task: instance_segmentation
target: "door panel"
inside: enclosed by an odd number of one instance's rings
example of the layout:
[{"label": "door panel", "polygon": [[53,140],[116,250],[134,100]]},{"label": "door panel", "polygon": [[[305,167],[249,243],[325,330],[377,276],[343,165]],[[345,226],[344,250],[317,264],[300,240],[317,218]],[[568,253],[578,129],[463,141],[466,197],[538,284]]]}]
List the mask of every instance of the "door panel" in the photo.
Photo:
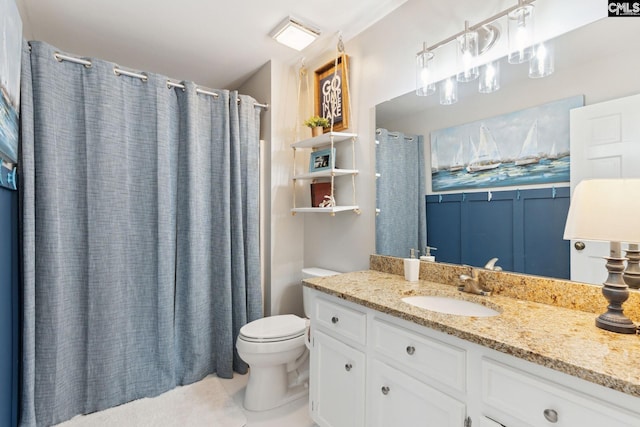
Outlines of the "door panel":
[{"label": "door panel", "polygon": [[[640,178],[640,94],[627,97],[574,109],[570,112],[571,186],[572,194],[576,185],[584,179],[603,178]],[[571,280],[597,284],[603,283],[606,278],[605,262],[602,258],[608,255],[609,247],[608,243],[598,242],[585,242],[585,249],[577,250],[575,246],[576,241],[571,241]]]}]

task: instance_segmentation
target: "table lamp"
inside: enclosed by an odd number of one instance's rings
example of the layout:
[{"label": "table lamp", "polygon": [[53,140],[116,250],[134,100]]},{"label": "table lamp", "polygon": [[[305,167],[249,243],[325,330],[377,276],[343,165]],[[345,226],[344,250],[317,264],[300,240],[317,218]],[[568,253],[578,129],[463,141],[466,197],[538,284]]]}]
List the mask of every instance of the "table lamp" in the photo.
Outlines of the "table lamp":
[{"label": "table lamp", "polygon": [[602,293],[609,303],[607,312],[600,315],[596,320],[596,327],[610,331],[620,333],[636,333],[636,325],[623,314],[622,304],[628,299],[629,293],[628,287],[623,279],[624,263],[626,259],[622,256],[621,242],[636,243],[640,242],[640,179],[594,179],[581,181],[576,187],[572,196],[563,239],[574,239],[610,242],[610,256],[605,258],[608,276],[603,285]]}]

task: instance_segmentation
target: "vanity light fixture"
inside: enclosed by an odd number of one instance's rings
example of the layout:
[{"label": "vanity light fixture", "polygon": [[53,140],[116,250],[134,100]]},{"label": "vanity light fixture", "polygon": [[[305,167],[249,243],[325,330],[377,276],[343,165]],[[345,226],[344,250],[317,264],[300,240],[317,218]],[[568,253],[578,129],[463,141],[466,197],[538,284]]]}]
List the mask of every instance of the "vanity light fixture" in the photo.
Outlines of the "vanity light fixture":
[{"label": "vanity light fixture", "polygon": [[534,30],[533,26],[534,8],[533,4],[528,4],[523,0],[519,0],[517,8],[508,13],[508,33],[509,49],[508,62],[512,64],[519,64],[530,60],[533,55]]},{"label": "vanity light fixture", "polygon": [[534,53],[529,63],[529,78],[540,78],[550,76],[554,71],[554,62],[553,47],[552,43],[548,42],[546,43],[540,43],[532,49]]},{"label": "vanity light fixture", "polygon": [[431,81],[432,67],[430,64],[434,56],[434,54],[427,49],[426,42],[423,45],[423,50],[416,55],[416,94],[419,96],[427,96],[433,94],[435,91],[435,83]]},{"label": "vanity light fixture", "polygon": [[475,80],[479,75],[478,68],[475,63],[479,54],[478,39],[478,32],[469,29],[469,21],[465,21],[465,30],[463,34],[457,37],[457,48],[458,68],[463,69],[457,76],[457,80],[460,82],[467,82]]},{"label": "vanity light fixture", "polygon": [[626,259],[622,254],[621,242],[640,242],[640,227],[634,226],[637,222],[637,214],[640,210],[640,179],[595,179],[581,181],[575,188],[572,196],[564,233],[564,239],[577,239],[591,241],[610,241],[610,255],[605,257],[608,276],[601,291],[608,302],[608,310],[596,319],[596,326],[612,332],[632,334],[636,333],[636,325],[623,314],[622,304],[628,299],[629,293],[628,286],[623,279],[624,263]]},{"label": "vanity light fixture", "polygon": [[458,101],[458,82],[456,76],[452,76],[440,82],[439,92],[440,94],[440,105],[452,105]]},{"label": "vanity light fixture", "polygon": [[295,18],[289,16],[282,21],[278,25],[270,34],[273,39],[282,44],[298,51],[301,51],[314,41],[321,34],[319,30],[310,25],[306,24]]},{"label": "vanity light fixture", "polygon": [[[423,48],[416,56],[416,94],[421,97],[435,93],[435,83],[433,79],[433,65],[436,49],[453,41],[456,42],[457,58],[459,71],[454,78],[459,82],[469,82],[481,77],[478,87],[480,93],[490,93],[500,89],[500,70],[498,61],[478,67],[479,58],[493,46],[499,38],[501,25],[496,21],[506,16],[508,21],[509,48],[508,63],[520,63],[531,60],[529,76],[533,78],[545,77],[552,73],[554,68],[552,48],[542,43],[533,48],[534,37],[533,28],[534,7],[532,3],[536,0],[518,0],[517,4],[473,25],[466,20],[464,30],[430,46],[424,43]],[[457,102],[457,87],[447,78],[439,83],[441,104],[448,105]],[[540,55],[534,55],[537,51]]]},{"label": "vanity light fixture", "polygon": [[497,61],[490,62],[480,67],[480,77],[479,81],[478,90],[481,93],[491,93],[496,91],[500,89],[500,60],[495,60]]}]

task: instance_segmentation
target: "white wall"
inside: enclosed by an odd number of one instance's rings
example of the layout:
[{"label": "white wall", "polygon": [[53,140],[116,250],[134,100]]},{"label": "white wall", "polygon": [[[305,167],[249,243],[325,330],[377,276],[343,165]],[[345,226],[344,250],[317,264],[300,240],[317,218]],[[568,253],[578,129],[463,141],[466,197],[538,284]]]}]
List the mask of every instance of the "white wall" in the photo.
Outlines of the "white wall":
[{"label": "white wall", "polygon": [[[350,57],[350,84],[353,113],[351,129],[359,134],[357,146],[357,167],[361,170],[356,180],[358,199],[362,212],[359,216],[350,212],[339,213],[334,217],[317,214],[304,214],[303,235],[289,235],[291,244],[297,248],[297,242],[304,241],[304,266],[317,266],[342,271],[367,270],[369,254],[375,251],[375,187],[373,167],[374,156],[375,104],[414,90],[415,82],[414,72],[415,54],[421,49],[423,41],[434,42],[445,38],[458,31],[465,19],[477,22],[514,3],[513,1],[488,0],[481,3],[471,0],[438,3],[415,0],[410,0],[402,6],[355,38],[345,43],[347,53]],[[539,28],[550,37],[580,26],[606,15],[606,5],[599,0],[538,0],[535,5],[539,11]],[[291,170],[291,160],[284,157],[272,158],[272,169],[277,170]],[[279,204],[272,207],[272,213],[283,220],[291,205],[281,198]],[[328,53],[308,63],[312,71],[333,58],[334,52]],[[294,92],[285,102],[295,105],[296,97]],[[292,126],[292,117],[278,126]],[[434,8],[438,8],[438,13],[432,13]],[[440,19],[446,15],[451,19]]]},{"label": "white wall", "polygon": [[[423,0],[409,0],[408,2],[355,38],[345,43],[350,60],[350,91],[353,112],[350,130],[359,134],[356,150],[357,166],[360,172],[356,179],[357,197],[362,213],[342,212],[333,217],[322,214],[305,214],[291,215],[292,193],[293,154],[289,145],[297,140],[307,138],[306,129],[301,129],[300,122],[311,112],[311,107],[305,108],[298,104],[298,66],[271,62],[269,66],[271,77],[270,94],[262,96],[256,86],[265,89],[264,75],[255,77],[240,90],[271,104],[271,130],[266,132],[263,148],[268,147],[262,159],[271,165],[270,172],[263,180],[267,186],[263,192],[266,210],[263,215],[265,229],[263,233],[264,244],[271,249],[264,252],[265,314],[302,313],[301,272],[302,267],[316,266],[341,271],[368,269],[369,255],[375,251],[375,197],[374,158],[375,104],[414,90],[414,68],[415,54],[426,40],[432,43],[457,32],[464,19],[476,22],[512,4],[512,0],[486,0],[480,5],[472,0],[461,0],[453,4],[427,2]],[[599,0],[537,0],[542,32],[551,37],[605,15],[606,11]],[[334,58],[333,49],[307,63],[309,73]],[[297,186],[297,197],[308,197],[306,184]],[[304,168],[308,159],[297,155],[298,167]],[[350,187],[349,178],[340,178],[346,187]],[[450,19],[434,19],[433,16],[448,16]],[[444,67],[440,73],[450,72]],[[505,54],[496,50],[496,56]],[[303,92],[302,103],[307,98]]]},{"label": "white wall", "polygon": [[260,248],[261,280],[263,299],[263,310],[265,314],[271,313],[271,252],[270,248],[271,236],[271,166],[272,115],[272,62],[270,61],[265,64],[255,73],[238,89],[239,93],[249,95],[255,98],[257,102],[269,104],[270,108],[262,111],[261,115],[260,138]]}]

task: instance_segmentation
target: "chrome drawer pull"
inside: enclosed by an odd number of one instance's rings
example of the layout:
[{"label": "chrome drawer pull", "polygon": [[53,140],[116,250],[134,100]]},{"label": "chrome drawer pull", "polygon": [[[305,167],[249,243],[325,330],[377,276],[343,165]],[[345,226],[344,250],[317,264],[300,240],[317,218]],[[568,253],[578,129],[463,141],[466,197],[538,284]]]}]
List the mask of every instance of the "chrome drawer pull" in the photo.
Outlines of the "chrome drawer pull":
[{"label": "chrome drawer pull", "polygon": [[391,389],[387,386],[382,386],[381,391],[383,395],[388,395],[388,394],[390,390]]},{"label": "chrome drawer pull", "polygon": [[346,365],[345,363],[345,369],[348,373],[352,368],[352,364],[351,363],[347,363]]},{"label": "chrome drawer pull", "polygon": [[551,423],[557,423],[558,419],[558,414],[556,410],[550,409],[545,409],[543,413],[545,418],[545,419]]},{"label": "chrome drawer pull", "polygon": [[406,351],[408,355],[413,355],[415,352],[415,347],[410,345],[406,347]]},{"label": "chrome drawer pull", "polygon": [[333,324],[337,324],[339,322],[339,318],[337,316],[333,316],[331,319],[331,321]]}]

